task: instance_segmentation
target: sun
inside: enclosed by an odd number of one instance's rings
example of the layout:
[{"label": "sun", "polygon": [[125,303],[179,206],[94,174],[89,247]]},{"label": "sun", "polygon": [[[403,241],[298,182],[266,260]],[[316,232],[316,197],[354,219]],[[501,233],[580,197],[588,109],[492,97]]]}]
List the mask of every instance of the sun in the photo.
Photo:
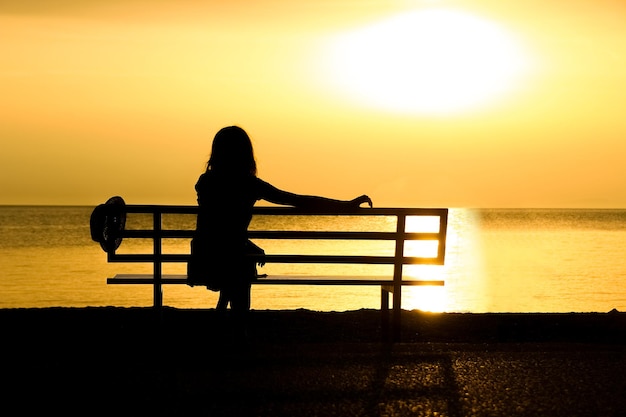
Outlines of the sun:
[{"label": "sun", "polygon": [[443,9],[429,9],[404,13],[373,24],[334,36],[327,44],[325,78],[331,81],[333,89],[359,103],[398,112],[430,114],[443,114],[456,113],[488,105],[518,87],[531,64],[519,42],[502,27],[495,23],[463,11]]}]

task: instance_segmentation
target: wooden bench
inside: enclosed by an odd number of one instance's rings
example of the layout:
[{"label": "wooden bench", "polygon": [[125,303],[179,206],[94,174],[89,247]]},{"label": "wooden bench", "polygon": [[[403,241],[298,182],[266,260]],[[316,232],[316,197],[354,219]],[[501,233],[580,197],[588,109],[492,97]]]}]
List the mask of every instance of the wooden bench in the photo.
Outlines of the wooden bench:
[{"label": "wooden bench", "polygon": [[[338,264],[387,265],[390,274],[379,276],[362,276],[325,274],[321,276],[306,275],[272,275],[256,280],[252,285],[281,285],[376,286],[381,288],[381,306],[383,331],[388,334],[390,314],[392,318],[392,336],[395,341],[399,339],[401,312],[401,295],[403,286],[443,286],[445,281],[408,278],[403,276],[403,266],[408,265],[444,265],[448,210],[439,208],[362,208],[352,212],[311,212],[288,207],[255,207],[248,237],[266,251],[265,264]],[[123,209],[127,218],[125,227],[117,233],[118,242],[129,240],[146,239],[151,243],[148,253],[127,253],[115,247],[108,249],[108,262],[125,263],[152,263],[152,274],[118,274],[107,279],[107,284],[148,284],[153,286],[154,307],[159,310],[162,306],[162,285],[186,284],[186,274],[163,274],[163,264],[176,263],[186,263],[189,258],[189,244],[195,228],[195,216],[199,208],[194,206],[149,205],[124,205]],[[344,241],[352,246],[357,241],[387,242],[389,248],[385,254],[357,253],[343,254],[297,253],[303,241]],[[383,230],[377,225],[373,231],[351,230],[343,227],[351,221],[363,220],[364,215],[372,219],[371,224],[384,223],[389,230]],[[434,248],[427,256],[411,256],[407,247],[408,241],[431,241]],[[326,222],[329,230],[304,230],[303,226],[310,216],[334,217]],[[280,215],[289,227],[278,229],[263,227],[270,222],[259,222],[260,228],[256,221],[267,217],[275,221]],[[412,231],[409,223],[426,218],[436,225],[425,231]],[[164,225],[164,217],[189,215],[184,227]],[[162,242],[183,239],[186,250],[167,251]],[[271,242],[288,243],[291,253],[272,253]],[[131,228],[133,216],[142,216],[141,228]],[[389,294],[393,295],[391,313],[389,309]]]}]

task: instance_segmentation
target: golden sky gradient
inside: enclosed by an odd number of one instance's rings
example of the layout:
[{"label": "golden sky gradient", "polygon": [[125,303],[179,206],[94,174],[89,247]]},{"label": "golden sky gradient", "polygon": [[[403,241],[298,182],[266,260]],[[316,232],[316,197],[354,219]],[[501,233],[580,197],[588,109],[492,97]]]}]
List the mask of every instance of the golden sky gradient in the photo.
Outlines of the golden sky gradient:
[{"label": "golden sky gradient", "polygon": [[290,0],[167,1],[116,0],[0,1],[0,187],[0,204],[97,204],[119,194],[129,203],[195,204],[194,184],[205,165],[215,131],[233,123],[245,128],[254,140],[260,177],[288,191],[342,198],[368,193],[377,206],[502,207],[626,207],[626,2],[605,0],[509,1],[481,0],[436,1]]}]

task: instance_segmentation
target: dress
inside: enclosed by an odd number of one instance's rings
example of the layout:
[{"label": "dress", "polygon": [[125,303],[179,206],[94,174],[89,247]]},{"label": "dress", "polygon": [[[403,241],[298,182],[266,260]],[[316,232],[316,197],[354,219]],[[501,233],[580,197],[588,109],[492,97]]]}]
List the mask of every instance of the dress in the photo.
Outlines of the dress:
[{"label": "dress", "polygon": [[269,184],[252,175],[233,177],[209,171],[201,175],[195,187],[197,192],[199,209],[196,229],[192,243],[192,252],[195,257],[202,257],[209,269],[209,273],[216,282],[210,289],[228,291],[247,287],[256,276],[255,264],[245,257],[248,241],[247,230],[252,217],[252,207],[271,188]]}]

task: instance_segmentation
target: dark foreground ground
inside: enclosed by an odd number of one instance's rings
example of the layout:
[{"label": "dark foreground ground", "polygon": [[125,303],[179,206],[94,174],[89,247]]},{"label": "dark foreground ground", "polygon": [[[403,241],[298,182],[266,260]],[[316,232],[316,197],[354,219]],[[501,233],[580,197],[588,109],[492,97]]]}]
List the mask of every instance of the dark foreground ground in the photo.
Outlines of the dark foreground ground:
[{"label": "dark foreground ground", "polygon": [[404,311],[401,343],[381,343],[380,311],[371,310],[337,313],[324,313],[305,311],[253,311],[247,344],[236,343],[226,329],[228,318],[218,317],[214,310],[186,310],[166,308],[159,318],[148,308],[0,309],[2,360],[2,415],[114,415],[297,416],[626,416],[626,314],[615,312],[599,314],[430,314]]}]

